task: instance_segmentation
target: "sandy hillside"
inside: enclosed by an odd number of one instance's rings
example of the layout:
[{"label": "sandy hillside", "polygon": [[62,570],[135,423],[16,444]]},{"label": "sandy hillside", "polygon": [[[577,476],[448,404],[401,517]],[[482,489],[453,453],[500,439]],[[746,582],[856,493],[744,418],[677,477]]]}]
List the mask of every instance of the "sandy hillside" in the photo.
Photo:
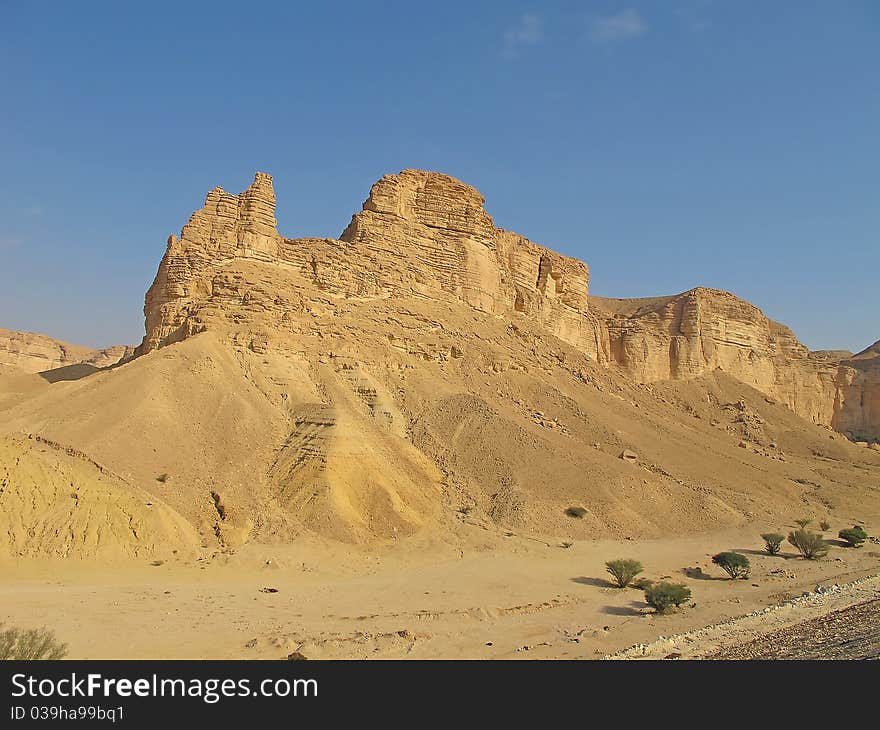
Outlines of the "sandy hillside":
[{"label": "sandy hillside", "polygon": [[[355,353],[260,356],[228,345],[210,332],[88,377],[6,394],[2,429],[9,434],[35,434],[76,450],[152,498],[170,505],[197,530],[206,549],[232,549],[247,541],[282,542],[304,534],[351,543],[385,542],[460,520],[562,539],[605,537],[658,537],[739,525],[759,519],[786,519],[805,510],[818,515],[875,510],[880,452],[851,444],[842,436],[806,422],[753,389],[723,375],[688,381],[640,386],[594,366],[559,342],[555,346],[566,362],[521,350],[517,334],[492,318],[471,322],[472,340],[456,337],[464,356],[441,363],[426,363],[416,373],[371,360],[387,357],[364,322],[406,317],[398,308],[392,315],[372,305],[370,314],[356,313],[363,331]],[[496,358],[517,357],[525,369],[488,371],[483,364],[487,351]],[[566,514],[574,506],[587,510],[579,519]]]}]

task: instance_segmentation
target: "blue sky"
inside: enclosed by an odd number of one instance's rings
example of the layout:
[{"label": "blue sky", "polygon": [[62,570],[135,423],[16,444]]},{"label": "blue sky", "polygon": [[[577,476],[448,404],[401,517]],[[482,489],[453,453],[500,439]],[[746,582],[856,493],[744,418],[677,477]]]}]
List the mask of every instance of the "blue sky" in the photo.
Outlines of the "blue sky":
[{"label": "blue sky", "polygon": [[626,297],[676,293],[698,285],[729,289],[786,324],[810,347],[861,349],[880,337],[880,5],[873,0],[777,2],[705,0],[540,2],[229,3],[225,2],[0,2],[0,327],[29,330],[92,346],[139,342],[143,330],[142,303],[170,233],[177,232],[215,184],[238,193],[259,169],[275,175],[280,230],[285,236],[338,236],[380,175],[410,167],[444,171],[480,188],[496,223],[590,264],[592,294]]}]

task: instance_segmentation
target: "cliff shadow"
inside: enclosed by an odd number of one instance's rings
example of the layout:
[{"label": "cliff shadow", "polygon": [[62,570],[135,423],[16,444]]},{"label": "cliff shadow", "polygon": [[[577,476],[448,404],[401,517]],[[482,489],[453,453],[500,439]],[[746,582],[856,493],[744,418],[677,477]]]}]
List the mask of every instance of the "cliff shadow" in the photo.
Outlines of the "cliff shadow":
[{"label": "cliff shadow", "polygon": [[71,365],[45,371],[38,373],[38,375],[48,382],[53,383],[67,381],[75,381],[89,376],[103,369],[87,363],[76,363]]}]

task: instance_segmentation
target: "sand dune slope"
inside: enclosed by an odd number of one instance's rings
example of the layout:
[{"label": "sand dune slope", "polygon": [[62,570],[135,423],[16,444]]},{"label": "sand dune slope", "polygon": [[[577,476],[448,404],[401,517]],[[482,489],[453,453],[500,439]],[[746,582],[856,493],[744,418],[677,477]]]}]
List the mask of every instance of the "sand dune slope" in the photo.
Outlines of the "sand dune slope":
[{"label": "sand dune slope", "polygon": [[173,557],[185,558],[195,554],[199,546],[198,538],[191,525],[172,510],[145,493],[124,483],[120,478],[102,470],[83,456],[38,439],[4,438],[0,440],[0,556],[28,556],[114,560],[129,558],[167,559]]},{"label": "sand dune slope", "polygon": [[[352,543],[390,542],[423,529],[455,542],[459,524],[475,525],[495,534],[507,531],[565,539],[686,534],[805,513],[876,512],[880,454],[804,420],[756,390],[720,373],[707,378],[645,385],[598,366],[572,347],[525,323],[513,331],[503,321],[456,306],[443,313],[445,322],[467,321],[468,330],[438,329],[407,344],[424,352],[458,352],[457,357],[413,358],[386,347],[389,335],[404,343],[409,319],[424,317],[420,303],[348,304],[348,311],[328,321],[321,337],[276,335],[271,352],[257,353],[238,342],[235,330],[202,333],[108,370],[9,396],[0,425],[6,433],[35,434],[74,450],[182,515],[206,550],[232,550],[246,542],[283,543],[302,535]],[[334,337],[332,354],[326,350],[326,337],[346,328],[347,317],[360,323],[357,337]]]}]

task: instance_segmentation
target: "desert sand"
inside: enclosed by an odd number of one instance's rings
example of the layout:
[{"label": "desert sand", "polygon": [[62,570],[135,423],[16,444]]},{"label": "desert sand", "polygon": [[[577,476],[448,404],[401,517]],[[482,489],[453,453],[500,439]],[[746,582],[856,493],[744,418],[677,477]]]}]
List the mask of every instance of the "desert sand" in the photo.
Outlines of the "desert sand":
[{"label": "desert sand", "polygon": [[[759,525],[705,536],[632,541],[580,541],[567,548],[518,536],[489,535],[470,527],[462,530],[468,549],[425,537],[407,539],[404,544],[381,550],[307,545],[245,548],[234,555],[182,563],[123,562],[118,564],[22,560],[3,565],[2,606],[9,623],[50,626],[69,646],[71,658],[218,658],[279,659],[297,651],[309,658],[602,659],[623,651],[621,658],[704,658],[719,650],[880,594],[878,579],[829,595],[837,601],[804,602],[677,641],[655,640],[694,631],[773,606],[821,587],[840,586],[876,573],[880,548],[873,544],[858,550],[836,548],[822,561],[804,561],[784,547],[782,556],[759,556]],[[611,588],[603,561],[621,556],[636,557],[646,565],[645,575],[655,579],[667,576],[692,588],[694,604],[666,616],[654,616],[638,590]],[[747,581],[732,581],[709,560],[712,553],[732,548],[746,551],[754,569]]]},{"label": "desert sand", "polygon": [[[699,287],[681,294],[630,301],[590,297],[588,266],[495,226],[478,191],[445,175],[409,170],[378,181],[339,239],[286,239],[278,233],[272,177],[261,172],[240,196],[215,188],[167,248],[145,300],[145,335],[139,346],[90,350],[25,333],[0,332],[0,621],[50,626],[77,657],[283,657],[297,650],[308,657],[600,658],[771,606],[821,585],[841,585],[879,572],[876,541],[856,550],[835,546],[821,562],[761,554],[761,531],[788,532],[800,517],[831,523],[829,537],[858,522],[874,535],[880,513],[880,345],[860,352],[809,352],[790,330],[730,293]],[[670,616],[652,616],[638,591],[609,588],[603,562],[620,556],[642,560],[647,577],[685,582],[695,603]],[[739,550],[753,562],[749,581],[730,581],[709,559],[720,550]],[[779,626],[789,608],[760,615],[735,641]],[[863,583],[835,594],[865,600]],[[723,639],[691,654],[704,657],[726,646]]]}]

